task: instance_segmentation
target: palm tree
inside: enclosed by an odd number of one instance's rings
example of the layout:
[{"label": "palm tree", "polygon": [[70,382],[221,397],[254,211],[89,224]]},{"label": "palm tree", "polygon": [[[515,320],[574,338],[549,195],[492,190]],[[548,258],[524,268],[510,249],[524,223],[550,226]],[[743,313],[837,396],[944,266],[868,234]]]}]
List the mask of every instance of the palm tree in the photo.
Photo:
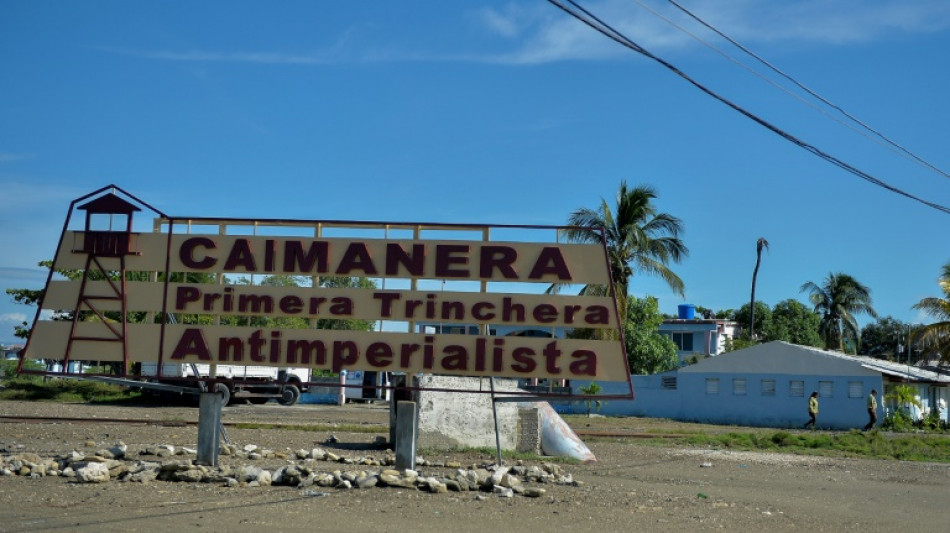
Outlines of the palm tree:
[{"label": "palm tree", "polygon": [[843,273],[830,273],[821,286],[811,282],[804,283],[799,291],[809,293],[809,300],[814,306],[814,311],[822,316],[818,331],[825,343],[826,348],[836,347],[843,352],[845,336],[850,340],[855,351],[858,350],[860,333],[854,315],[858,313],[866,313],[877,319],[878,315],[872,306],[870,290],[851,276]]},{"label": "palm tree", "polygon": [[769,244],[765,238],[761,237],[757,241],[757,258],[753,274],[752,283],[750,305],[750,311],[751,315],[750,320],[749,334],[750,338],[754,340],[755,296],[755,292],[757,275],[760,265],[762,249],[768,250]]},{"label": "palm tree", "polygon": [[924,350],[924,355],[928,357],[935,357],[943,364],[950,364],[950,262],[942,266],[942,274],[938,279],[938,283],[943,294],[944,298],[934,297],[924,298],[914,305],[913,309],[924,311],[937,321],[933,323],[922,327],[911,334],[910,339],[917,342]]},{"label": "palm tree", "polygon": [[[601,233],[595,228],[604,227],[609,265],[615,288],[617,305],[621,317],[625,317],[629,282],[636,273],[659,276],[678,294],[684,295],[684,282],[667,266],[671,262],[678,263],[689,254],[688,249],[679,237],[683,229],[681,220],[667,213],[658,212],[652,201],[658,196],[652,187],[645,185],[630,188],[622,180],[617,196],[616,213],[603,198],[597,209],[579,208],[570,215],[568,224],[572,227],[564,231],[565,238],[573,242],[601,243]],[[583,295],[608,295],[608,287],[589,285],[580,290]],[[553,286],[551,292],[556,292],[557,288]]]}]

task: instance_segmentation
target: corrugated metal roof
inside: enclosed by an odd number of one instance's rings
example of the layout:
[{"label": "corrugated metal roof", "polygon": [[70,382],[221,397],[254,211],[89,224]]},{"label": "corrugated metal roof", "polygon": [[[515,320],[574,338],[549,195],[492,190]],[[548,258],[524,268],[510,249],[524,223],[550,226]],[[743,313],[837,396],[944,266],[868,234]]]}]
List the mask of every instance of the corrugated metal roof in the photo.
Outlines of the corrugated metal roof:
[{"label": "corrugated metal roof", "polygon": [[[839,372],[843,370],[842,364],[854,364],[870,372],[878,372],[901,379],[950,385],[950,375],[939,373],[914,366],[863,356],[858,356],[780,341],[766,343],[704,359],[698,363],[679,369],[680,372],[721,372],[727,370],[733,372],[774,372],[778,369],[792,369],[803,373],[824,372]],[[816,356],[828,362],[836,361],[837,365],[820,364],[820,370],[817,365],[819,360],[812,359]]]},{"label": "corrugated metal roof", "polygon": [[910,380],[944,383],[950,384],[950,376],[923,369],[915,366],[864,356],[844,354],[839,352],[785,343],[809,351],[820,352],[829,356],[859,363],[862,367],[892,376]]}]

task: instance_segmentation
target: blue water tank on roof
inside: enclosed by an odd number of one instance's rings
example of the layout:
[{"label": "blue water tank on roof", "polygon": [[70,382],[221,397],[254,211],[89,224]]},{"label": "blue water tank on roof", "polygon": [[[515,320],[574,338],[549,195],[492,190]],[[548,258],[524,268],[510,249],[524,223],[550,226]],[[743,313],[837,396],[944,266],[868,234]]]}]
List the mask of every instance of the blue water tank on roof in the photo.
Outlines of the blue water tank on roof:
[{"label": "blue water tank on roof", "polygon": [[694,319],[695,313],[695,309],[694,305],[690,304],[683,304],[678,306],[678,315],[679,319]]}]

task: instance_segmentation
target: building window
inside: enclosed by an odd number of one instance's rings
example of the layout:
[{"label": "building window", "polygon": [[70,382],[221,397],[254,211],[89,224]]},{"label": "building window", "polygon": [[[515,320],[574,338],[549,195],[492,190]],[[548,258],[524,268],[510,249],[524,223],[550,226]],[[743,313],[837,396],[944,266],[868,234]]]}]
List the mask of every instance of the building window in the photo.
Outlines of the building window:
[{"label": "building window", "polygon": [[825,397],[833,397],[833,381],[819,381],[819,396],[824,398]]},{"label": "building window", "polygon": [[848,381],[848,398],[864,398],[863,387],[863,382],[859,381]]},{"label": "building window", "polygon": [[662,376],[661,379],[661,389],[677,389],[677,376]]},{"label": "building window", "polygon": [[685,351],[689,352],[693,351],[693,333],[689,332],[672,332],[670,335],[672,340],[676,344],[679,351]]},{"label": "building window", "polygon": [[789,395],[793,397],[804,397],[804,380],[789,380]]},{"label": "building window", "polygon": [[733,378],[733,394],[736,395],[743,395],[743,396],[747,394],[747,382],[745,378]]},{"label": "building window", "polygon": [[719,395],[719,378],[706,378],[705,383],[706,381],[706,395]]},{"label": "building window", "polygon": [[775,396],[776,392],[776,383],[774,379],[762,379],[761,382],[761,395],[766,396]]}]

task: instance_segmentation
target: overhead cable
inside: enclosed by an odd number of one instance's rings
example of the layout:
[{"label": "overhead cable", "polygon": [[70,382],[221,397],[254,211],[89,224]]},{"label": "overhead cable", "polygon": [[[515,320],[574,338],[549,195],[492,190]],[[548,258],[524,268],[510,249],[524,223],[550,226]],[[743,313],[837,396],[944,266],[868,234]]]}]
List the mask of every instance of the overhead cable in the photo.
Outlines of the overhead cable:
[{"label": "overhead cable", "polygon": [[926,167],[946,177],[950,178],[949,174],[905,149],[850,115],[837,106],[829,102],[806,87],[782,72],[761,58],[704,22],[699,22],[704,25],[784,77],[788,79],[811,95],[845,116],[849,121],[844,120],[836,114],[796,93],[772,79],[765,76],[739,60],[658,12],[640,0],[632,0],[639,6],[653,15],[663,20],[677,30],[689,36],[701,44],[765,82],[832,120],[860,135],[896,153],[900,156],[909,159]]},{"label": "overhead cable", "polygon": [[[657,62],[698,89],[769,130],[783,138],[825,160],[873,184],[942,212],[950,214],[950,208],[921,198],[891,185],[837,158],[775,126],[709,89],[692,78],[667,61],[655,55],[625,36],[572,0],[548,0],[548,2],[612,40]],[[576,12],[564,4],[564,1],[581,12]]]},{"label": "overhead cable", "polygon": [[[813,97],[840,113],[904,155],[945,177],[950,178],[950,174],[927,161],[873,128],[837,105],[824,98],[749,49],[728,36],[699,17],[678,3],[674,0],[666,0],[671,4],[696,21],[729,42],[767,67],[771,70],[789,81]],[[644,7],[639,1],[635,0],[639,4]]]}]

